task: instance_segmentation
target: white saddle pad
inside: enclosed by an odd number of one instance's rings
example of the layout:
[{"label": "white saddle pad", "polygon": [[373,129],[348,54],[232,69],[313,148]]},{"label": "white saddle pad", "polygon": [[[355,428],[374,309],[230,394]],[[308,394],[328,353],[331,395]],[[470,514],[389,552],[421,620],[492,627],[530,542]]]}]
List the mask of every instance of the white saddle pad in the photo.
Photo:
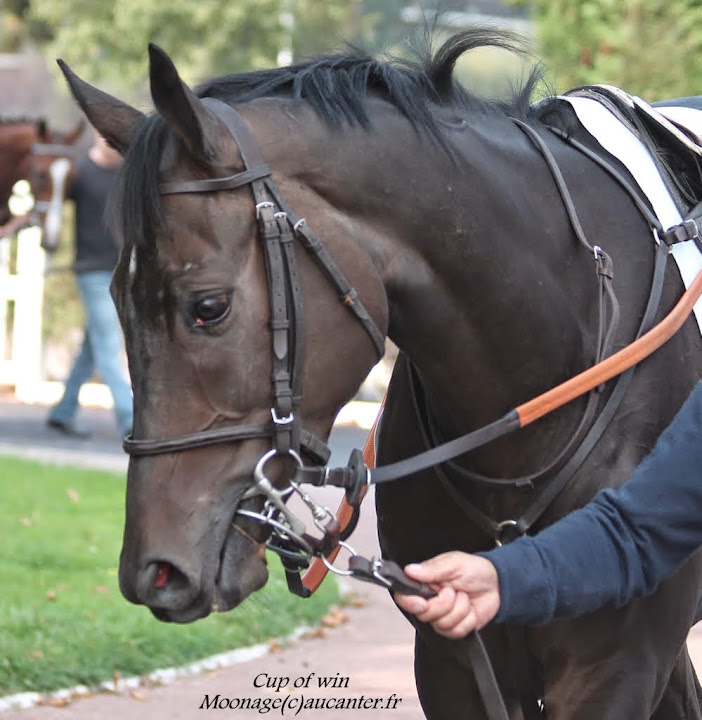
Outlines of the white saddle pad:
[{"label": "white saddle pad", "polygon": [[[601,146],[625,165],[649,200],[662,226],[666,229],[681,223],[682,218],[647,148],[618,118],[601,103],[593,98],[573,96],[561,96],[571,104],[584,128],[599,142]],[[702,268],[702,255],[693,240],[674,244],[672,252],[685,286],[689,287],[697,274]],[[699,118],[702,112],[682,107],[659,108],[681,118],[683,114],[688,116],[687,122],[694,122],[702,136],[702,122]],[[702,297],[693,309],[702,334]],[[697,113],[696,119],[689,113]]]}]

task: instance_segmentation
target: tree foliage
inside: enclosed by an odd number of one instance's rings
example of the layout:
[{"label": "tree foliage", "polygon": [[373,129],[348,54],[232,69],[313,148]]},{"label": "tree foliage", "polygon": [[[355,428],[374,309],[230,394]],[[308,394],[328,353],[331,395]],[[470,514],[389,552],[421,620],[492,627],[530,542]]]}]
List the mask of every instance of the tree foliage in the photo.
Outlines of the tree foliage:
[{"label": "tree foliage", "polygon": [[29,17],[30,0],[0,0],[0,52],[17,52],[30,41],[46,42],[52,38],[51,30],[45,23]]},{"label": "tree foliage", "polygon": [[372,47],[388,40],[402,4],[401,0],[212,0],[200,2],[188,0],[23,0],[13,0],[22,7],[24,19],[50,28],[53,38],[46,48],[51,55],[62,58],[85,79],[132,101],[146,97],[147,49],[149,41],[158,44],[172,57],[186,82],[195,83],[213,75],[270,66],[338,48],[348,42]]},{"label": "tree foliage", "polygon": [[243,68],[258,68],[275,62],[281,36],[279,0],[251,0],[195,2],[188,0],[61,0],[31,0],[31,16],[44,22],[53,29],[54,39],[46,50],[63,59],[84,78],[123,96],[143,96],[147,71],[147,46],[150,41],[159,45],[172,56],[187,82],[196,82],[211,74]]},{"label": "tree foliage", "polygon": [[540,54],[551,71],[557,90],[562,91],[582,84],[605,83],[613,84],[650,101],[679,96],[700,94],[702,86],[702,0],[517,0],[519,4],[529,4],[536,24]]}]

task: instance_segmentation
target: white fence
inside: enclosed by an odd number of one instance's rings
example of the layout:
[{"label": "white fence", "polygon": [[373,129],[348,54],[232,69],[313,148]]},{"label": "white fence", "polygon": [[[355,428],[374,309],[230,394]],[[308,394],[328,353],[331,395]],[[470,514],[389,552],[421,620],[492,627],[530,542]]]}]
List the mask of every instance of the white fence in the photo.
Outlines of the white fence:
[{"label": "white fence", "polygon": [[[16,237],[0,238],[0,386],[13,388],[16,397],[20,402],[48,404],[57,402],[63,391],[63,382],[47,381],[44,364],[45,349],[42,337],[42,317],[46,255],[41,246],[41,230],[37,227],[29,227],[19,232]],[[81,405],[112,408],[113,402],[109,389],[100,382],[88,382],[81,387],[79,398]]]},{"label": "white fence", "polygon": [[0,238],[0,385],[14,386],[17,399],[23,402],[36,402],[40,400],[43,372],[42,311],[44,282],[45,254],[41,246],[41,232],[39,227],[29,227],[20,231],[15,238]]}]

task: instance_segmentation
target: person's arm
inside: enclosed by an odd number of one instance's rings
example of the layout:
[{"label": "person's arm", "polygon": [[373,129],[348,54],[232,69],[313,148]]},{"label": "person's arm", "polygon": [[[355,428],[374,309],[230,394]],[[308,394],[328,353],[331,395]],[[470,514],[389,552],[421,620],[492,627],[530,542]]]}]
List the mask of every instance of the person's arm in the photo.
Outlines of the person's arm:
[{"label": "person's arm", "polygon": [[399,605],[450,637],[459,637],[494,620],[525,624],[541,624],[558,617],[581,615],[607,605],[621,606],[640,595],[650,593],[662,580],[675,571],[702,542],[702,383],[698,385],[666,431],[660,437],[652,453],[636,468],[630,480],[619,489],[602,491],[586,506],[573,512],[534,537],[523,537],[510,544],[476,556],[453,552],[406,568],[408,575],[442,589],[438,597],[429,602],[413,596],[395,597]]}]

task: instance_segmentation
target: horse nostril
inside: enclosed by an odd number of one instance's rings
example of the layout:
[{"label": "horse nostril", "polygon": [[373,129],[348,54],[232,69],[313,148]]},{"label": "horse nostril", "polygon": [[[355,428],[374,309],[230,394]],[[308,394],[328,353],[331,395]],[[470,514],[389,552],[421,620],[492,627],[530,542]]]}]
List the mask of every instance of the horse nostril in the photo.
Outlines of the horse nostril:
[{"label": "horse nostril", "polygon": [[158,563],[156,576],[154,582],[154,587],[158,589],[163,588],[168,584],[170,574],[171,566],[170,564],[163,562]]},{"label": "horse nostril", "polygon": [[148,571],[143,575],[141,584],[142,592],[139,593],[143,601],[152,601],[158,598],[163,601],[167,598],[181,598],[197,591],[196,587],[191,583],[191,579],[174,564],[164,560],[152,562]]}]

